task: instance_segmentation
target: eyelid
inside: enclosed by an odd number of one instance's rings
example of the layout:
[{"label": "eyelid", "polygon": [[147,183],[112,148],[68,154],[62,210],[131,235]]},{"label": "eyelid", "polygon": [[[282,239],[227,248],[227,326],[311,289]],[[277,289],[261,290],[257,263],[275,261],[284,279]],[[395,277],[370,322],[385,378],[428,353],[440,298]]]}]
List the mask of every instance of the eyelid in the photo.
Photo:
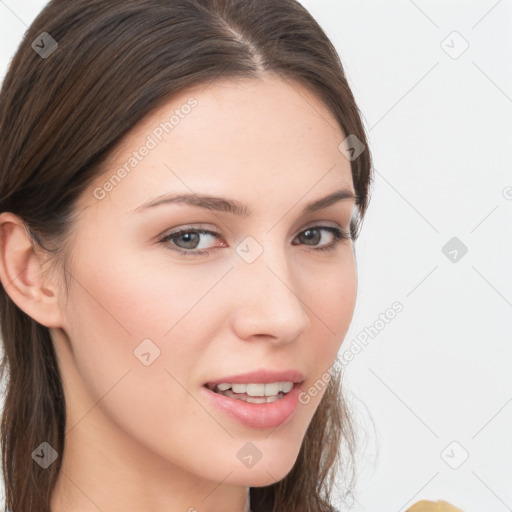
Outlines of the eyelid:
[{"label": "eyelid", "polygon": [[157,237],[160,241],[171,236],[174,236],[184,232],[195,232],[211,234],[213,236],[222,237],[221,233],[213,229],[200,224],[198,225],[186,225],[182,226],[166,231],[162,234]]},{"label": "eyelid", "polygon": [[[185,232],[198,232],[210,234],[213,236],[219,237],[223,235],[214,229],[210,228],[203,224],[195,224],[191,225],[184,225],[165,232],[157,237],[159,240]],[[296,236],[306,230],[315,227],[323,227],[327,228],[330,227],[337,228],[346,233],[350,233],[350,225],[347,230],[342,228],[338,223],[334,222],[334,225],[329,225],[329,223],[334,221],[327,221],[315,220],[307,224],[298,231],[295,236]]]},{"label": "eyelid", "polygon": [[[318,247],[312,246],[309,250],[316,252],[335,250],[343,241],[352,241],[352,232],[350,228],[348,230],[344,229],[336,223],[334,226],[329,225],[322,221],[317,220],[312,223],[305,226],[298,231],[294,238],[308,230],[314,228],[320,231],[328,231],[334,238],[332,242]],[[166,245],[172,245],[169,240],[184,233],[208,234],[218,239],[222,237],[222,233],[205,228],[200,225],[188,226],[185,225],[170,231],[159,238],[159,243]],[[218,249],[224,246],[218,246],[208,249],[183,249],[174,246],[169,248],[174,251],[188,257],[208,255],[209,251]],[[300,244],[292,244],[295,245],[302,245]]]},{"label": "eyelid", "polygon": [[[211,225],[204,224],[198,223],[200,224],[195,224],[185,225],[168,230],[164,231],[161,235],[158,235],[158,239],[164,237],[185,231],[196,231],[207,232],[212,234],[216,234],[220,236],[223,235],[214,228],[210,227]],[[297,234],[303,231],[312,227],[324,226],[326,227],[336,227],[343,230],[342,226],[338,223],[334,221],[315,220],[308,223],[297,232]],[[334,224],[331,226],[330,223]]]}]

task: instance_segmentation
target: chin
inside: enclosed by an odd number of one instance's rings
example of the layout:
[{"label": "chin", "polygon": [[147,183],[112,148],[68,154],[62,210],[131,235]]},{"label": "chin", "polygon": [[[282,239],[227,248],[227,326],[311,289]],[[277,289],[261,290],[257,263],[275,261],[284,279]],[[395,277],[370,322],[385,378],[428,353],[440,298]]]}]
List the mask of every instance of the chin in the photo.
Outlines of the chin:
[{"label": "chin", "polygon": [[248,469],[246,472],[239,471],[237,475],[231,475],[230,482],[233,485],[238,485],[248,487],[264,487],[269,486],[285,478],[291,469],[290,467],[287,471],[278,473],[267,470],[265,468],[261,468],[257,471]]},{"label": "chin", "polygon": [[292,457],[283,458],[276,455],[271,455],[267,460],[261,459],[252,467],[241,469],[238,467],[230,476],[230,483],[234,485],[240,485],[252,487],[263,487],[271,485],[281,480],[287,476],[292,469],[296,459]]}]

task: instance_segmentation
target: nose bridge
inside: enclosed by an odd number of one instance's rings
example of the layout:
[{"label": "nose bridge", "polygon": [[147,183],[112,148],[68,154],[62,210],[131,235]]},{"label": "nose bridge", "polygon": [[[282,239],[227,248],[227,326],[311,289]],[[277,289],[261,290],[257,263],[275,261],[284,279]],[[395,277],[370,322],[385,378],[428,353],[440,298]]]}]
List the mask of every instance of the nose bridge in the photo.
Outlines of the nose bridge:
[{"label": "nose bridge", "polygon": [[284,341],[292,341],[308,326],[310,321],[300,297],[300,291],[297,287],[283,244],[277,241],[278,237],[269,235],[262,238],[263,242],[258,241],[254,238],[249,236],[237,248],[237,252],[240,257],[235,270],[236,280],[241,288],[237,291],[237,308],[236,325],[240,330],[239,335],[246,337],[252,334],[262,334],[271,335]]}]

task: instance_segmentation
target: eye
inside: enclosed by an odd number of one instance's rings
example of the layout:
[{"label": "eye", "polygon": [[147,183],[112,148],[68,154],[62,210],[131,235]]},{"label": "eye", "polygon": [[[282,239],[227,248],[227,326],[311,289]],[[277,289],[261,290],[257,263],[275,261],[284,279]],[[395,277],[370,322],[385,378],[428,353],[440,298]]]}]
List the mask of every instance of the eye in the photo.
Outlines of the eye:
[{"label": "eye", "polygon": [[[221,238],[220,234],[211,230],[188,228],[181,228],[164,236],[159,242],[170,247],[173,250],[186,256],[192,256],[209,255],[209,250],[197,250],[198,248],[201,236],[206,237]],[[312,246],[313,250],[320,251],[334,250],[343,240],[351,240],[351,235],[338,227],[317,225],[308,228],[297,235],[296,239],[305,240],[305,244]],[[321,232],[331,235],[331,241],[320,246],[321,247],[315,247],[324,238]],[[225,247],[226,245],[220,246]]]},{"label": "eye", "polygon": [[350,240],[351,238],[350,234],[339,228],[330,226],[314,226],[309,228],[308,228],[300,233],[297,238],[301,238],[307,241],[312,241],[314,246],[317,245],[313,242],[319,242],[322,238],[321,231],[325,232],[331,235],[332,241],[319,247],[314,247],[313,250],[322,251],[334,250],[342,240]]},{"label": "eye", "polygon": [[160,240],[161,243],[166,244],[170,242],[174,245],[171,249],[188,256],[208,254],[208,251],[202,250],[196,250],[201,236],[207,236],[219,239],[221,235],[218,233],[210,230],[186,228],[182,228],[170,233]]}]

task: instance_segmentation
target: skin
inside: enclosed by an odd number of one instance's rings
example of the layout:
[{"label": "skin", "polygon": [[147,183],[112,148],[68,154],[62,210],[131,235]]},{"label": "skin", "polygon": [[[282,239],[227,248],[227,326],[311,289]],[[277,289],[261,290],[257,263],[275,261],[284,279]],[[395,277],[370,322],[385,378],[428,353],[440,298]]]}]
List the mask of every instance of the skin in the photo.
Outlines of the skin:
[{"label": "skin", "polygon": [[[211,406],[199,393],[204,381],[263,368],[299,370],[307,377],[302,389],[310,388],[333,363],[352,318],[357,292],[357,275],[352,240],[341,240],[333,251],[314,251],[334,240],[330,232],[322,230],[310,241],[300,233],[316,225],[337,226],[349,233],[350,218],[356,207],[352,199],[345,199],[315,213],[300,215],[304,205],[344,187],[354,192],[349,162],[337,147],[346,136],[321,100],[299,84],[268,74],[262,79],[220,81],[191,88],[166,103],[135,127],[110,156],[108,170],[85,191],[76,205],[80,215],[69,239],[68,294],[57,272],[49,272],[44,253],[34,251],[18,218],[7,211],[0,215],[1,253],[0,277],[13,301],[35,320],[49,327],[61,370],[67,402],[66,448],[58,484],[52,500],[52,512],[142,511],[243,512],[249,486],[267,486],[285,477],[294,464],[308,426],[324,392],[324,388],[306,404],[299,404],[291,420],[273,429],[251,429]],[[145,141],[149,133],[192,96],[199,104],[101,201],[94,196],[94,189],[101,186]],[[133,214],[139,205],[166,192],[192,192],[234,198],[254,210],[248,218],[176,204],[166,204]],[[222,236],[202,235],[197,246],[183,238],[162,244],[157,240],[178,227],[211,229]],[[249,235],[260,244],[263,252],[250,265],[236,253],[237,246]],[[160,348],[160,356],[146,367],[133,352],[147,338]],[[237,452],[250,440],[262,452],[262,458],[249,469],[238,459]],[[172,251],[177,245],[187,251],[212,249],[209,255],[187,257]]]}]

